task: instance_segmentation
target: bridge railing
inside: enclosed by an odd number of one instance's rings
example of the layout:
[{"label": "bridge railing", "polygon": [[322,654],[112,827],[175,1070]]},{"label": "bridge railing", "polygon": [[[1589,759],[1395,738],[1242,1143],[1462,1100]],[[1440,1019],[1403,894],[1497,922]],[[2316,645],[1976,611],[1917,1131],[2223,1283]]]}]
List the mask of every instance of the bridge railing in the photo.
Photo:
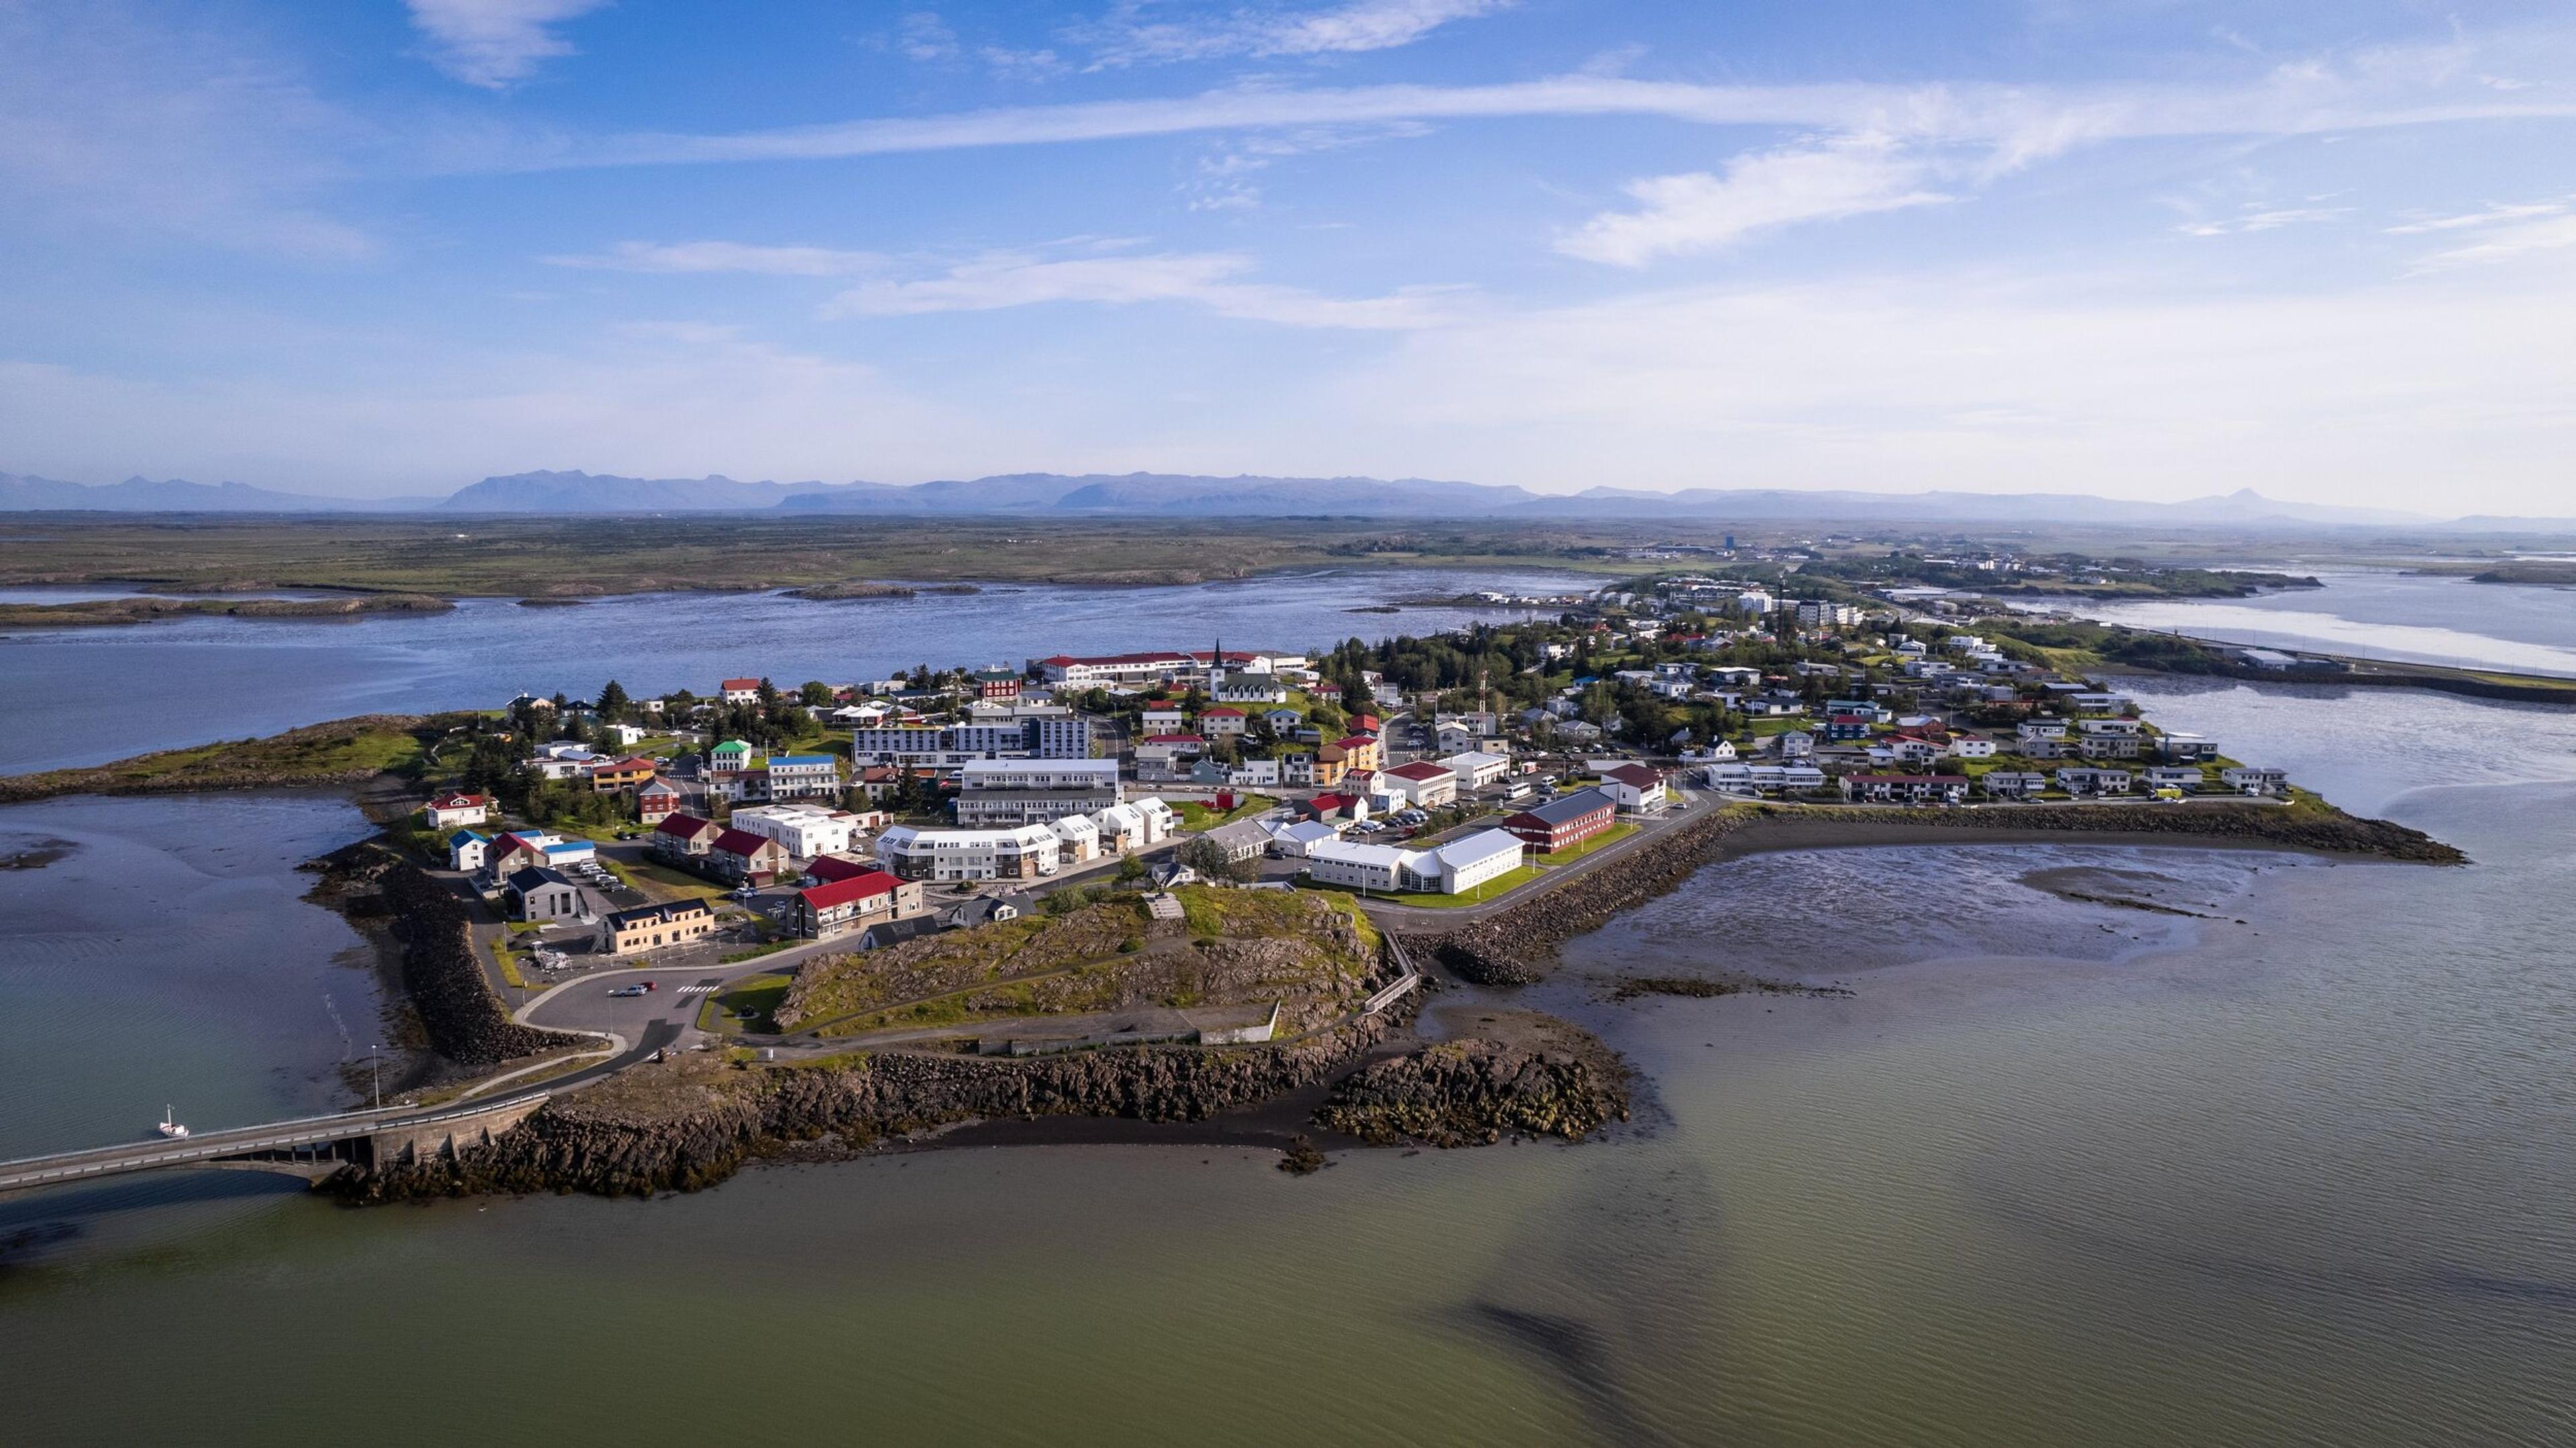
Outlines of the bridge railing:
[{"label": "bridge railing", "polygon": [[143,1142],[25,1158],[0,1163],[0,1187],[17,1188],[122,1171],[216,1159],[253,1152],[346,1140],[390,1129],[414,1129],[444,1122],[477,1118],[547,1099],[551,1092],[535,1090],[488,1102],[424,1112],[416,1110],[371,1111],[292,1120],[162,1143]]}]

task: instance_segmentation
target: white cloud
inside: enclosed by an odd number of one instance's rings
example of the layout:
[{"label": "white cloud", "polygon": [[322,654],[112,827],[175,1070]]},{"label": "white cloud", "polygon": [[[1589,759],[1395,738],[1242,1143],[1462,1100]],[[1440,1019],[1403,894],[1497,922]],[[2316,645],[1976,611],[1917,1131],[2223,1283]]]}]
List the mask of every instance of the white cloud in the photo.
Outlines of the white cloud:
[{"label": "white cloud", "polygon": [[1149,0],[1125,0],[1099,21],[1069,28],[1066,37],[1093,50],[1093,69],[1237,57],[1296,57],[1372,51],[1410,45],[1453,21],[1478,18],[1506,8],[1513,0],[1348,0],[1322,9],[1238,8],[1221,17],[1166,20],[1152,18],[1168,9]]},{"label": "white cloud", "polygon": [[532,75],[542,61],[576,53],[575,48],[550,28],[600,8],[607,0],[406,0],[414,24],[432,43],[431,61],[443,72],[466,84],[498,90]]},{"label": "white cloud", "polygon": [[1200,307],[1226,317],[1304,328],[1402,330],[1437,325],[1447,317],[1443,291],[1416,289],[1376,298],[1342,299],[1285,286],[1243,280],[1254,265],[1249,257],[1224,253],[1079,256],[1058,258],[1027,251],[996,251],[956,265],[934,277],[870,282],[840,293],[826,308],[831,316],[880,317],[995,310],[1060,302],[1118,305],[1174,303]]},{"label": "white cloud", "polygon": [[1629,183],[1625,189],[1641,206],[1640,211],[1601,213],[1557,243],[1560,251],[1590,260],[1634,268],[1665,256],[1716,249],[1756,231],[1808,220],[1835,219],[1950,200],[1924,187],[1928,163],[1902,154],[1883,139],[1859,138],[1813,146],[1747,154],[1729,163],[1723,176],[1703,172],[1649,178]]},{"label": "white cloud", "polygon": [[15,231],[207,242],[256,255],[343,261],[369,256],[377,244],[365,231],[327,212],[319,198],[353,172],[369,138],[366,126],[314,93],[302,72],[220,17],[186,14],[146,22],[121,5],[104,3],[48,8],[0,3],[0,183]]},{"label": "white cloud", "polygon": [[2350,214],[2351,208],[2342,207],[2261,208],[2249,206],[2235,216],[2216,220],[2185,223],[2178,228],[2186,235],[2208,237],[2269,231],[2293,225],[2330,221]]},{"label": "white cloud", "polygon": [[897,49],[907,58],[919,63],[929,63],[953,59],[960,53],[957,35],[935,12],[909,12],[898,21]]},{"label": "white cloud", "polygon": [[673,244],[624,241],[600,255],[555,255],[542,258],[548,265],[657,274],[747,273],[782,276],[836,277],[879,271],[889,264],[883,255],[871,252],[806,246],[763,246],[721,241],[703,241]]},{"label": "white cloud", "polygon": [[2385,228],[2389,235],[2406,235],[2484,227],[2531,218],[2564,214],[2572,208],[2570,200],[2492,205],[2477,212],[2415,221]]},{"label": "white cloud", "polygon": [[2037,280],[1944,272],[1795,288],[1688,288],[1530,312],[1488,311],[1450,328],[1404,335],[1390,352],[1298,404],[1341,420],[1331,438],[1280,441],[1273,468],[1460,476],[1560,490],[1586,485],[2094,491],[2169,499],[2250,485],[2272,494],[2426,510],[2562,512],[2564,460],[2575,441],[2576,289],[2480,282],[2475,275],[2275,296],[2177,288],[2168,277],[2066,276]]},{"label": "white cloud", "polygon": [[2418,263],[2417,272],[2432,271],[2504,262],[2541,252],[2550,252],[2576,246],[2576,216],[2561,215],[2544,219],[2497,226],[2482,233],[2482,239],[2470,245],[2436,253]]}]

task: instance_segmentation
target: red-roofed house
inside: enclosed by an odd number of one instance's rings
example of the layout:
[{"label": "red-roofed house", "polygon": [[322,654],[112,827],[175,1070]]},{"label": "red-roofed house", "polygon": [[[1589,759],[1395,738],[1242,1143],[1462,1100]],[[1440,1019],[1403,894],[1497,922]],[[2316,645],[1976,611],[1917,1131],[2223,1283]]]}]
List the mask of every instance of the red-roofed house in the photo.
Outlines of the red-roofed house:
[{"label": "red-roofed house", "polygon": [[710,821],[687,813],[673,813],[657,824],[649,845],[650,853],[663,860],[681,863],[694,863],[704,856],[724,830]]},{"label": "red-roofed house", "polygon": [[871,869],[803,889],[796,894],[795,917],[799,934],[820,940],[867,928],[871,924],[914,916],[922,911],[922,884],[903,880],[881,869]]},{"label": "red-roofed house", "polygon": [[519,869],[544,866],[549,862],[541,845],[516,833],[503,833],[491,841],[484,855],[484,872],[493,880],[503,880]]},{"label": "red-roofed house", "polygon": [[482,824],[487,821],[492,801],[484,795],[467,793],[449,793],[432,798],[422,807],[421,814],[429,828],[441,830]]},{"label": "red-roofed house", "polygon": [[724,701],[730,704],[754,703],[758,700],[761,680],[756,678],[736,678],[721,681],[720,690]]},{"label": "red-roofed house", "polygon": [[1354,734],[1325,745],[1318,751],[1319,762],[1338,761],[1344,770],[1357,769],[1375,770],[1380,767],[1382,759],[1379,741],[1374,735]]},{"label": "red-roofed house", "polygon": [[1244,710],[1226,705],[1211,705],[1200,712],[1199,728],[1209,737],[1216,738],[1243,734],[1248,726],[1248,716]]},{"label": "red-roofed house", "polygon": [[790,859],[784,846],[774,839],[743,830],[727,828],[721,832],[707,849],[702,862],[712,874],[727,880],[758,885],[767,884],[787,869]]},{"label": "red-roofed house", "polygon": [[1297,807],[1306,818],[1318,821],[1330,821],[1336,819],[1362,820],[1366,818],[1368,810],[1365,798],[1334,793],[1321,793],[1312,797]]},{"label": "red-roofed house", "polygon": [[652,759],[639,756],[593,766],[590,772],[594,792],[609,793],[639,788],[654,778],[658,767]]},{"label": "red-roofed house", "polygon": [[1373,735],[1383,733],[1383,723],[1380,717],[1370,713],[1361,713],[1351,717],[1350,726],[1355,733]]},{"label": "red-roofed house", "polygon": [[1639,812],[1660,808],[1668,799],[1665,778],[1661,772],[1643,764],[1625,764],[1603,771],[1598,788],[1614,800],[1623,812]]},{"label": "red-roofed house", "polygon": [[1380,786],[1401,796],[1412,806],[1428,810],[1455,802],[1459,782],[1456,772],[1436,763],[1418,761],[1379,772]]}]

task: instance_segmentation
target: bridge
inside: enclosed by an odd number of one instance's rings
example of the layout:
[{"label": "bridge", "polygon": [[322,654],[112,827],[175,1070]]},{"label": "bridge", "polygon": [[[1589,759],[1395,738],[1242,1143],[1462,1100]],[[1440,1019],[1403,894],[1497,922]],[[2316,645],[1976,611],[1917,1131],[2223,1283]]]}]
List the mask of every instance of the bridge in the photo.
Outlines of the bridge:
[{"label": "bridge", "polygon": [[351,1168],[400,1164],[451,1157],[487,1144],[534,1113],[555,1093],[551,1088],[465,1105],[360,1111],[0,1162],[0,1194],[97,1180],[140,1172],[185,1167],[264,1171],[296,1176],[317,1185]]}]

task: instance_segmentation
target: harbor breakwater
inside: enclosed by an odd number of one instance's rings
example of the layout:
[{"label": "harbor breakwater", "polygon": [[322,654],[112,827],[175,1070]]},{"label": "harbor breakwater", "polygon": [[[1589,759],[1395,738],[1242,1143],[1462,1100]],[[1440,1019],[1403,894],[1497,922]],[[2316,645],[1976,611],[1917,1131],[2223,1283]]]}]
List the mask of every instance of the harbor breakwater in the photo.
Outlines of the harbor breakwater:
[{"label": "harbor breakwater", "polygon": [[1406,943],[1465,980],[1486,985],[1532,984],[1552,967],[1558,947],[1671,890],[1728,849],[1993,842],[2070,837],[2139,844],[2260,846],[2424,864],[2465,864],[2462,851],[2406,826],[2319,809],[2255,803],[1990,806],[1964,809],[1746,805],[1722,807],[1668,829],[1623,854],[1585,869],[1568,882],[1452,930],[1404,934]]}]

